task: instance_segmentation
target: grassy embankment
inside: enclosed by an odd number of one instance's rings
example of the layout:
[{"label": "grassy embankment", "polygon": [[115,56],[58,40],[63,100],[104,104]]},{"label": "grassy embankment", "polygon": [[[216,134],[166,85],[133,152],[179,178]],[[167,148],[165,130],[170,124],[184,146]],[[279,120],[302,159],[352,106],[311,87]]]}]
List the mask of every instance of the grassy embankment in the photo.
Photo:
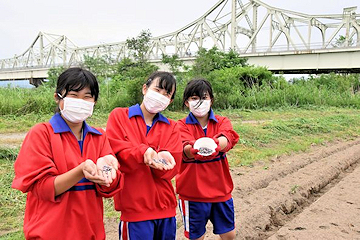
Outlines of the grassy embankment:
[{"label": "grassy embankment", "polygon": [[[359,136],[360,110],[353,109],[311,107],[309,108],[289,108],[277,110],[226,110],[216,111],[218,114],[227,116],[231,119],[234,129],[240,134],[240,140],[236,147],[229,154],[229,160],[232,167],[244,165],[251,167],[254,162],[260,160],[267,160],[273,157],[294,152],[307,151],[312,144],[323,144],[330,141],[342,139],[344,140],[351,139]],[[11,189],[10,186],[13,176],[13,162],[16,156],[18,149],[6,149],[2,148],[0,152],[0,217],[2,220],[0,224],[0,239],[22,239],[22,221],[24,208],[25,196],[26,195]],[[0,122],[0,133],[13,132],[22,132],[26,131],[37,122],[42,121],[46,121],[52,115],[43,115],[30,114],[20,117],[1,117]],[[97,126],[106,127],[106,122],[107,114],[97,114],[91,119],[90,123]],[[105,200],[105,213],[106,217],[116,217],[119,215],[112,210],[112,204],[110,200]],[[174,119],[179,119],[187,115],[185,112],[165,112],[167,116]]]}]

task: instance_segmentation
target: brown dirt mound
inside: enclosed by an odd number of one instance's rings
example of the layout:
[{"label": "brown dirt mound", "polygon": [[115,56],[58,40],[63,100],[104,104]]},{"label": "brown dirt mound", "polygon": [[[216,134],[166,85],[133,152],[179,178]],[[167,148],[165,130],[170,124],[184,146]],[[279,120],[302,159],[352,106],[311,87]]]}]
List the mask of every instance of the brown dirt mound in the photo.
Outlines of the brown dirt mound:
[{"label": "brown dirt mound", "polygon": [[354,171],[346,176],[337,184],[333,187],[320,198],[289,223],[288,223],[268,239],[274,240],[277,239],[308,239],[310,235],[312,239],[360,239],[360,192],[358,188],[360,185],[360,167],[357,167]]},{"label": "brown dirt mound", "polygon": [[[326,151],[325,156],[324,153],[316,154],[309,158],[303,159],[301,155],[292,157],[284,161],[272,164],[267,170],[252,172],[248,177],[245,173],[240,180],[236,181],[239,187],[243,186],[242,181],[254,183],[266,181],[265,187],[252,190],[248,183],[244,183],[244,186],[248,186],[247,190],[234,192],[234,201],[237,208],[237,233],[238,239],[265,239],[269,236],[281,226],[294,217],[292,214],[300,211],[319,197],[318,193],[331,182],[337,179],[342,172],[359,161],[360,147],[359,142],[356,141],[342,147],[336,147],[337,151]],[[303,160],[306,160],[304,165],[298,162]],[[254,184],[254,186],[260,186],[260,184]],[[284,170],[279,172],[279,169]]]},{"label": "brown dirt mound", "polygon": [[[326,146],[314,146],[310,152],[276,158],[269,162],[261,162],[252,167],[238,167],[231,170],[235,186],[233,194],[236,214],[236,223],[237,239],[280,239],[334,239],[335,233],[331,231],[336,228],[340,229],[341,224],[336,221],[331,222],[339,226],[329,224],[317,225],[326,227],[320,228],[325,233],[317,238],[312,238],[309,231],[299,231],[303,228],[311,229],[312,221],[318,221],[315,213],[313,218],[307,212],[319,201],[321,206],[329,204],[326,198],[339,183],[349,174],[357,169],[360,156],[360,138],[354,141],[333,143]],[[336,235],[343,239],[359,239],[360,237],[356,238],[356,234],[360,234],[360,220],[352,215],[348,215],[354,217],[347,222],[353,226],[343,230],[349,232],[351,228],[351,234]],[[107,239],[118,239],[117,227],[110,227],[116,222],[106,223]],[[351,205],[359,214],[359,204],[336,204],[337,211],[342,213],[346,219],[347,206]],[[180,215],[178,213],[177,218],[179,227],[177,231],[177,239],[184,239]],[[310,217],[305,219],[309,224],[303,225],[296,222],[297,216],[302,216],[302,212]],[[356,198],[344,195],[339,200],[355,203]],[[206,239],[214,239],[211,226],[209,223]],[[353,190],[358,189],[359,185],[354,179],[349,188]],[[294,225],[282,228],[285,224],[290,224],[291,220],[295,221]]]}]

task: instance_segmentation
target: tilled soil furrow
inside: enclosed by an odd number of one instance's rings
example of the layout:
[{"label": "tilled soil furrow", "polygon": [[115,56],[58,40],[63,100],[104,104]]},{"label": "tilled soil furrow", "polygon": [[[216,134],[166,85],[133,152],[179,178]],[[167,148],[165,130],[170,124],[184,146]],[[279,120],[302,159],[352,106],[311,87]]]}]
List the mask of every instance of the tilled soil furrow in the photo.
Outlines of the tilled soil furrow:
[{"label": "tilled soil furrow", "polygon": [[[336,178],[338,178],[339,174],[352,165],[356,164],[360,158],[360,144],[356,140],[355,144],[342,150],[323,158],[313,161],[300,169],[277,180],[272,181],[264,188],[256,190],[247,196],[234,197],[236,212],[237,239],[266,239],[274,230],[283,225],[292,218],[291,213],[309,203],[311,197]],[[243,174],[243,178],[250,177]]]},{"label": "tilled soil furrow", "polygon": [[[348,142],[341,142],[330,147],[328,146],[317,147],[309,153],[304,153],[292,156],[285,156],[277,160],[271,164],[267,166],[257,166],[254,168],[247,169],[245,168],[238,168],[232,169],[232,176],[235,183],[239,183],[235,187],[234,192],[234,196],[238,197],[242,197],[250,194],[258,189],[265,188],[273,181],[275,181],[287,176],[310,164],[333,154],[340,151],[343,151],[348,148],[355,145],[360,144],[360,139]],[[242,180],[246,177],[245,181]]]},{"label": "tilled soil furrow", "polygon": [[[309,152],[288,156],[284,156],[277,159],[269,165],[258,164],[251,168],[245,167],[232,168],[231,171],[235,186],[233,193],[235,207],[237,236],[236,239],[265,239],[269,236],[281,226],[293,218],[304,208],[320,196],[318,192],[325,186],[339,176],[339,173],[346,169],[352,164],[356,164],[358,160],[357,156],[360,152],[360,138],[353,141],[335,143],[329,146],[315,146]],[[212,232],[212,227],[209,221],[207,228],[207,233],[205,239],[214,239]],[[181,223],[177,231],[177,239],[186,239],[183,234],[183,227]],[[181,218],[178,212],[176,220],[181,221]],[[350,156],[349,160],[346,156]]]},{"label": "tilled soil furrow", "polygon": [[[353,141],[334,143],[323,146],[314,146],[309,152],[276,158],[271,164],[254,164],[253,168],[245,167],[237,167],[231,169],[235,187],[233,194],[235,207],[237,239],[266,239],[276,232],[280,227],[292,220],[297,219],[297,216],[307,209],[310,209],[314,202],[322,199],[322,195],[337,186],[341,179],[358,166],[360,168],[360,138]],[[108,239],[114,239],[118,238],[116,221],[105,224]],[[176,240],[186,239],[183,234],[183,226],[181,218],[177,211],[177,218],[178,226]],[[214,239],[211,223],[209,222],[205,239]],[[282,233],[275,239],[284,239],[283,236],[287,239],[298,239],[290,235],[283,235],[286,233]],[[293,231],[299,231],[303,229],[301,224],[299,228],[292,226]],[[359,232],[357,224],[355,227],[349,226]],[[317,227],[324,227],[322,224]],[[329,224],[337,223],[333,221]],[[114,228],[110,227],[115,224]]]},{"label": "tilled soil furrow", "polygon": [[302,239],[306,240],[310,238],[319,240],[338,239],[360,239],[360,191],[358,187],[360,184],[360,166],[359,163],[353,172],[347,173],[345,177],[297,216],[268,239],[274,240],[293,239]]}]

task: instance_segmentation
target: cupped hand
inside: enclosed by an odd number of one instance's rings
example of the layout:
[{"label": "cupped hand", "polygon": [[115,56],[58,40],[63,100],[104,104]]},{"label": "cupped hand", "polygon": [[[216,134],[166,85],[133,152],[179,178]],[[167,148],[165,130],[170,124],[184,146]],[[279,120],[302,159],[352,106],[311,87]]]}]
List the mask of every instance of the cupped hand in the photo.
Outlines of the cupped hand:
[{"label": "cupped hand", "polygon": [[91,159],[87,159],[84,163],[82,168],[82,172],[83,172],[85,178],[88,179],[88,180],[101,185],[105,185],[106,183],[106,179],[102,176],[98,174],[96,165]]},{"label": "cupped hand", "polygon": [[105,179],[106,183],[107,184],[105,184],[108,188],[110,185],[116,177],[116,172],[118,169],[119,164],[117,159],[112,155],[107,155],[102,157],[101,157],[98,159],[96,164],[97,168],[97,174],[101,176]]},{"label": "cupped hand", "polygon": [[176,164],[174,157],[172,156],[170,152],[166,151],[160,151],[158,154],[158,156],[159,160],[163,163],[164,167],[164,170],[170,170],[174,168]]},{"label": "cupped hand", "polygon": [[164,170],[164,165],[157,161],[158,158],[159,160],[158,154],[153,148],[149,147],[144,154],[144,163],[150,167],[156,169],[160,170]]}]

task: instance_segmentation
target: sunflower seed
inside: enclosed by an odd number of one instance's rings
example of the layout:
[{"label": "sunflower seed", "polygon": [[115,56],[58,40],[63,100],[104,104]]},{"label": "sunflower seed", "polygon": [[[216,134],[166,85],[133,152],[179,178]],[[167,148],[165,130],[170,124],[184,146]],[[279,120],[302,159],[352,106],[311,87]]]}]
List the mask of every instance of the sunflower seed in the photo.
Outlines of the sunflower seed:
[{"label": "sunflower seed", "polygon": [[105,165],[104,164],[102,171],[107,173],[111,171],[112,169],[112,167]]},{"label": "sunflower seed", "polygon": [[164,165],[168,165],[167,161],[164,159],[155,159],[154,157],[153,161],[156,163],[159,163]]},{"label": "sunflower seed", "polygon": [[203,155],[209,155],[214,152],[213,151],[213,150],[209,148],[205,147],[200,147],[199,150],[198,154]]}]

